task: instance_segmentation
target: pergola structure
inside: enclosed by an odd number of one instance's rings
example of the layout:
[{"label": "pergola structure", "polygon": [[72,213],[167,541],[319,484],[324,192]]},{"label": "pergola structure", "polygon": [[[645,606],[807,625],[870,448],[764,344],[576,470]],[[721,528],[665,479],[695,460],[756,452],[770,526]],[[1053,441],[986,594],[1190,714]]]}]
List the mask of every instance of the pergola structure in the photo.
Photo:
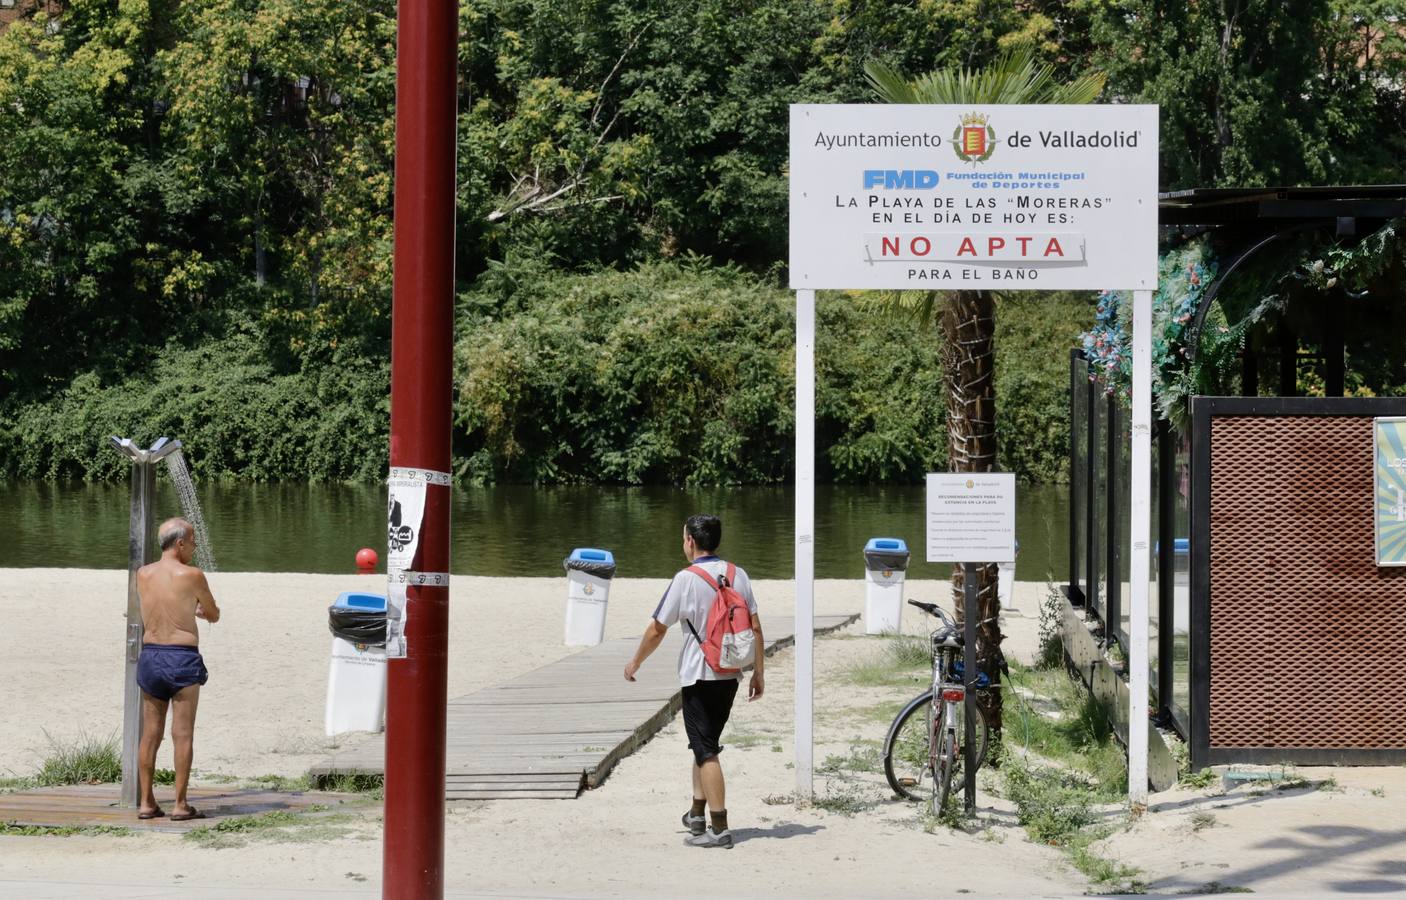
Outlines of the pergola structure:
[{"label": "pergola structure", "polygon": [[[1155,489],[1157,663],[1154,670],[1155,706],[1161,720],[1191,742],[1193,766],[1224,760],[1209,751],[1210,668],[1210,436],[1203,421],[1213,405],[1217,414],[1258,415],[1257,423],[1294,416],[1395,415],[1402,399],[1331,400],[1344,394],[1347,370],[1345,337],[1355,295],[1330,296],[1319,310],[1322,325],[1311,335],[1295,333],[1286,316],[1274,323],[1278,366],[1263,366],[1262,354],[1248,340],[1240,354],[1240,395],[1247,399],[1197,398],[1202,414],[1185,434],[1163,419],[1155,425],[1157,475]],[[1406,217],[1406,184],[1291,188],[1201,188],[1159,195],[1159,225],[1191,235],[1214,232],[1218,244],[1220,267],[1199,298],[1187,336],[1188,363],[1196,362],[1209,313],[1236,278],[1273,251],[1310,235],[1347,244],[1372,234],[1392,219]],[[1071,380],[1071,435],[1070,572],[1067,596],[1103,621],[1105,643],[1127,646],[1121,591],[1123,564],[1119,525],[1127,510],[1118,439],[1123,413],[1088,380],[1095,376],[1076,350]],[[1318,345],[1311,357],[1322,363],[1323,397],[1283,400],[1300,396],[1301,340]],[[1276,389],[1267,393],[1262,371],[1278,368]],[[1328,758],[1299,747],[1303,760]],[[1107,403],[1108,413],[1095,412],[1094,405]],[[1370,758],[1339,754],[1333,759]]]}]

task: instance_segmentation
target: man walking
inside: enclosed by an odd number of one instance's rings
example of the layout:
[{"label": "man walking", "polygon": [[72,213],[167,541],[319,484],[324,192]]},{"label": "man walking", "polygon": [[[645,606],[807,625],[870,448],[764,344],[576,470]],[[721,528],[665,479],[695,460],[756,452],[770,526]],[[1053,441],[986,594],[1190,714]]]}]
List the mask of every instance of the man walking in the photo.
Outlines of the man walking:
[{"label": "man walking", "polygon": [[140,800],[138,819],[150,819],[166,815],[154,800],[153,783],[156,755],[163,736],[168,705],[173,707],[172,738],[175,744],[176,798],[171,821],[205,818],[203,814],[188,804],[187,789],[193,754],[193,731],[200,689],[209,677],[198,648],[197,617],[215,623],[221,615],[202,570],[189,564],[195,553],[195,530],[187,520],[177,518],[163,522],[158,531],[162,559],[138,569],[137,580],[144,630],[143,644],[137,667],[137,681],[142,693],[142,729],[138,762]]},{"label": "man walking", "polygon": [[[728,827],[724,778],[718,757],[723,748],[718,741],[729,717],[742,673],[720,673],[706,662],[701,635],[706,634],[709,614],[719,587],[732,577],[731,587],[746,601],[754,634],[755,660],[749,687],[749,702],[763,696],[764,641],[751,584],[745,571],[722,560],[715,554],[722,537],[722,523],[716,516],[699,514],[687,518],[683,531],[683,553],[692,565],[676,574],[657,607],[634,656],[623,672],[626,680],[634,681],[638,669],[659,645],[671,625],[679,624],[683,639],[678,661],[684,725],[692,755],[692,807],[682,818],[691,835],[685,841],[691,846],[732,848],[734,842]],[[705,806],[711,817],[711,828],[704,816]],[[707,573],[712,583],[697,572],[695,568]]]}]

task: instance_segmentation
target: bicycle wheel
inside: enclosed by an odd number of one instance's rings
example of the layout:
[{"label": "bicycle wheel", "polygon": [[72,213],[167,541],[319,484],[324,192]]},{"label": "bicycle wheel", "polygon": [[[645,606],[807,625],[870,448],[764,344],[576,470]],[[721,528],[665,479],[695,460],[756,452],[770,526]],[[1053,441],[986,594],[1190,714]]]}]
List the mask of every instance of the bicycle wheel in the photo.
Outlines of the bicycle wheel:
[{"label": "bicycle wheel", "polygon": [[889,729],[883,748],[883,760],[886,779],[897,796],[914,801],[929,801],[934,787],[932,744],[933,725],[932,692],[928,691],[910,701],[895,718]]},{"label": "bicycle wheel", "polygon": [[[944,747],[948,752],[948,759],[938,758],[939,768],[945,768],[941,764],[945,762],[947,786],[939,792],[946,794],[948,790],[964,791],[965,737],[965,704],[958,702],[950,705],[955,711],[955,730],[956,740]],[[981,768],[987,752],[989,732],[984,715],[979,706],[974,706],[975,716],[976,768]],[[943,703],[938,709],[935,732],[946,737],[946,719],[948,704]],[[940,804],[934,811],[940,811]]]},{"label": "bicycle wheel", "polygon": [[951,735],[946,726],[946,703],[939,708],[933,731],[936,749],[933,768],[935,774],[934,789],[932,800],[932,811],[934,815],[941,815],[951,790],[960,779],[959,769],[960,761],[957,751],[960,741]]}]

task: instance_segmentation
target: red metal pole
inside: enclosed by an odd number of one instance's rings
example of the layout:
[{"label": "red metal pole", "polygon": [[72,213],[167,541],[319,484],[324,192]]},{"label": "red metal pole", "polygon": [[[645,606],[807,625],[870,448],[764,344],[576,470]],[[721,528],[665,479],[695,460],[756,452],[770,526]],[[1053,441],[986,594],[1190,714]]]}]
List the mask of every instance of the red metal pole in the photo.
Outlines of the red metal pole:
[{"label": "red metal pole", "polygon": [[[455,221],[457,3],[453,0],[400,0],[398,27],[390,466],[450,471]],[[406,657],[389,662],[386,732],[383,897],[394,900],[443,897],[448,587],[410,587],[407,592]],[[449,572],[450,504],[449,487],[428,485],[414,572]]]}]

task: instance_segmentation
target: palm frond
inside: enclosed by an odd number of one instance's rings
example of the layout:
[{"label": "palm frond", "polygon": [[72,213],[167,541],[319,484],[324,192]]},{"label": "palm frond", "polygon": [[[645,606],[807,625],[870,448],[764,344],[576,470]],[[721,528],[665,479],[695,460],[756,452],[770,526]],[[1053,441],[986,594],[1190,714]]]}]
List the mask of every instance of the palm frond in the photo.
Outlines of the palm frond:
[{"label": "palm frond", "polygon": [[1075,104],[1092,102],[1101,93],[1107,78],[1103,73],[1089,74],[1065,85],[1055,80],[1053,67],[1037,62],[1033,47],[1021,46],[1007,51],[988,66],[972,69],[963,67],[940,69],[910,79],[887,63],[874,59],[865,64],[866,77],[879,99],[893,103],[946,104],[1033,104],[1050,103]]}]

